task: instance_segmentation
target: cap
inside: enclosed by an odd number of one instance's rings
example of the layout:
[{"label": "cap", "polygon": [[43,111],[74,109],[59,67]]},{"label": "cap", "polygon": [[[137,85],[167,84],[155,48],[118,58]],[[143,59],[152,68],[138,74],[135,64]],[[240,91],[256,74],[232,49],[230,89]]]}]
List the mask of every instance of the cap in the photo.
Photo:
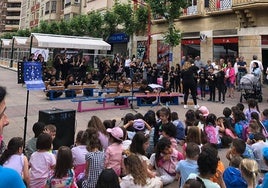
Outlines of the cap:
[{"label": "cap", "polygon": [[138,131],[144,130],[145,126],[145,124],[143,120],[141,119],[138,119],[134,120],[133,124],[133,128]]},{"label": "cap", "polygon": [[209,111],[207,107],[206,106],[202,106],[198,109],[201,111],[202,115],[206,117],[207,116],[209,115]]},{"label": "cap", "polygon": [[112,128],[108,128],[107,131],[109,133],[116,139],[122,141],[123,139],[123,130],[119,127],[113,127],[115,128],[110,129]]}]

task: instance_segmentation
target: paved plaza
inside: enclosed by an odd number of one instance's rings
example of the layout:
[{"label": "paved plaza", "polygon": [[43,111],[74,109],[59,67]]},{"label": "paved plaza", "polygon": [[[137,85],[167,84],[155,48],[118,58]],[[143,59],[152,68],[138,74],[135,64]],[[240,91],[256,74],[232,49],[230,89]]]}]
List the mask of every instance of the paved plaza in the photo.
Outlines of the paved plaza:
[{"label": "paved plaza", "polygon": [[[8,127],[5,127],[4,132],[4,139],[7,144],[10,138],[17,136],[23,137],[24,128],[25,122],[26,102],[27,92],[26,88],[20,84],[17,84],[17,72],[6,68],[0,67],[0,86],[6,86],[8,94],[6,98],[7,108],[6,112],[9,118],[10,123]],[[74,103],[69,100],[57,100],[53,101],[47,100],[44,91],[29,91],[29,104],[27,120],[27,140],[33,136],[32,129],[32,125],[38,120],[38,116],[39,110],[45,110],[54,108],[63,109],[77,109],[77,103]],[[95,115],[99,117],[103,120],[112,119],[116,119],[116,125],[122,125],[121,119],[125,114],[130,113],[136,113],[131,109],[126,109],[122,110],[118,109],[113,109],[111,110],[104,110],[85,112],[76,112],[76,132],[85,129],[89,120],[91,116]],[[201,106],[203,105],[208,107],[209,111],[216,114],[218,116],[222,116],[222,112],[225,106],[231,107],[235,105],[239,102],[240,92],[235,92],[235,99],[227,98],[224,104],[212,102],[198,100],[198,104]],[[180,120],[184,120],[184,115],[187,110],[183,108],[183,105],[178,105],[174,106],[170,106],[171,110],[178,112]],[[262,103],[258,104],[261,111],[266,108],[268,108],[267,103],[268,96],[267,91],[267,87],[263,86],[263,95],[264,99]],[[162,106],[155,106],[153,107],[141,107],[136,110],[140,113],[144,114],[150,109],[157,111]],[[226,149],[220,149],[219,151],[221,158],[227,167],[227,163],[225,156]],[[93,101],[85,104],[94,107],[92,106],[100,105]],[[194,109],[193,106],[189,106],[189,109]],[[245,107],[248,106],[243,99]],[[183,98],[179,98],[180,102],[184,99]],[[134,106],[136,106],[136,101],[134,101]],[[173,187],[172,185],[167,187]]]}]

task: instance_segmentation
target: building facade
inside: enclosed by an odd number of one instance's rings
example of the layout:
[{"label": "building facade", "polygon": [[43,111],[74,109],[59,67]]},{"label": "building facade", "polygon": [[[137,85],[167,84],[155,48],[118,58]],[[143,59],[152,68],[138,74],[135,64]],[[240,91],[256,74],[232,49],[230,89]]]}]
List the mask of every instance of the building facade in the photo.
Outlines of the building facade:
[{"label": "building facade", "polygon": [[6,32],[10,32],[17,31],[19,28],[20,16],[21,4],[21,0],[1,0],[0,3],[0,34]]},{"label": "building facade", "polygon": [[[174,64],[180,63],[182,56],[193,56],[191,57],[201,56],[201,58],[204,63],[208,60],[212,60],[222,58],[229,59],[234,62],[236,56],[243,56],[248,65],[251,60],[253,55],[257,55],[259,59],[263,61],[265,67],[268,67],[268,14],[266,13],[268,6],[268,0],[193,0],[189,2],[190,6],[183,10],[183,15],[175,22],[176,28],[180,30],[182,35],[181,44],[177,46],[173,49],[172,62]],[[152,63],[159,62],[163,56],[168,56],[170,46],[163,44],[163,33],[165,33],[167,29],[167,24],[164,19],[152,17],[150,44],[150,59]],[[138,49],[143,37],[146,41],[147,39],[143,36],[137,36],[134,40],[134,49]]]}]

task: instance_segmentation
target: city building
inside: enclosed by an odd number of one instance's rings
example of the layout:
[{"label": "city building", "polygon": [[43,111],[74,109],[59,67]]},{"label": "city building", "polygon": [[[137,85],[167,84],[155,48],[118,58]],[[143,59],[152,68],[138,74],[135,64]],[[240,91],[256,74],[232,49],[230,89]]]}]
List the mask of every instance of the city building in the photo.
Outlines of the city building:
[{"label": "city building", "polygon": [[[173,64],[180,63],[182,56],[192,56],[193,58],[200,55],[201,59],[205,64],[208,59],[212,60],[222,58],[229,59],[234,61],[236,56],[244,56],[248,66],[254,54],[258,56],[259,60],[263,61],[265,67],[268,67],[268,16],[266,12],[268,7],[268,0],[191,0],[188,7],[183,10],[183,14],[175,23],[176,28],[180,30],[182,35],[181,44],[177,46],[173,49],[172,60]],[[161,18],[152,16],[152,22],[150,36],[150,46],[146,46],[150,51],[150,59],[152,63],[160,62],[163,57],[169,56],[169,46],[163,43],[163,33],[165,33],[167,29],[167,25],[166,20]],[[139,50],[139,46],[142,41],[142,36],[137,36],[134,40],[134,49]],[[146,42],[147,38],[144,38],[143,42]]]},{"label": "city building", "polygon": [[0,34],[6,32],[10,32],[17,31],[19,28],[20,16],[21,4],[21,0],[1,0],[0,3]]}]

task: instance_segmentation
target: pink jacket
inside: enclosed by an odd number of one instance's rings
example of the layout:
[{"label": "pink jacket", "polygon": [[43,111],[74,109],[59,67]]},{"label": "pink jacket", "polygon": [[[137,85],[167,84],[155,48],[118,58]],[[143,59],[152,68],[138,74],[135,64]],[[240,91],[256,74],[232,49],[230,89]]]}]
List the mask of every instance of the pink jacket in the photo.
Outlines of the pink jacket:
[{"label": "pink jacket", "polygon": [[236,78],[235,73],[235,69],[232,67],[230,68],[227,67],[225,70],[225,74],[229,68],[229,71],[229,77],[226,79],[229,79],[232,85],[233,83],[234,85]]}]

